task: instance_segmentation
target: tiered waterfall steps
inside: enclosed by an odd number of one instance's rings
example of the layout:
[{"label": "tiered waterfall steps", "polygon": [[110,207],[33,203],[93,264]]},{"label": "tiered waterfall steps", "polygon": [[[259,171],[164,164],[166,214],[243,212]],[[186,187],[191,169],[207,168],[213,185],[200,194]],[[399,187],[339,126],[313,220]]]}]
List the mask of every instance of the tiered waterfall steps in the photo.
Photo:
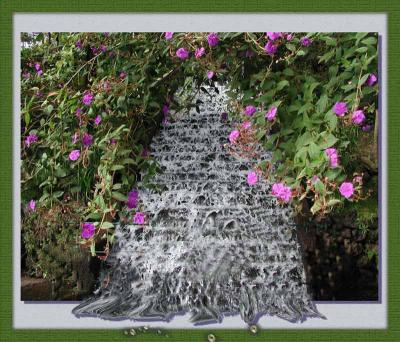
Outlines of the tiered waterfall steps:
[{"label": "tiered waterfall steps", "polygon": [[[110,268],[108,286],[100,288],[94,296],[81,304],[73,311],[75,315],[94,315],[107,319],[117,318],[170,320],[177,312],[188,311],[192,314],[191,321],[195,323],[222,321],[224,314],[240,314],[243,320],[251,325],[263,314],[276,315],[290,321],[300,321],[308,317],[323,317],[316,309],[308,293],[299,245],[295,237],[289,208],[280,206],[270,194],[270,185],[262,180],[252,187],[247,184],[246,176],[255,161],[235,158],[225,148],[232,126],[221,118],[222,107],[225,100],[222,88],[221,95],[213,93],[211,99],[207,96],[200,96],[203,103],[200,113],[193,111],[178,121],[166,125],[152,143],[152,154],[161,166],[162,172],[156,176],[154,183],[164,189],[161,193],[149,190],[141,190],[139,207],[148,217],[145,226],[129,225],[118,227],[112,252],[109,258]],[[270,154],[264,153],[261,158],[269,160]]]}]

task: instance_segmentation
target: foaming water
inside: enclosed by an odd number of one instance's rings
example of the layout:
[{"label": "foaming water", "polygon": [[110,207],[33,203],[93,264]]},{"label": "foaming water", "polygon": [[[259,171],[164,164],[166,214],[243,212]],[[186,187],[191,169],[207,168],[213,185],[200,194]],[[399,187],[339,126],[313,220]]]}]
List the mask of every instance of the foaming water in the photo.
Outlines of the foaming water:
[{"label": "foaming water", "polygon": [[[170,320],[174,314],[186,311],[192,312],[191,322],[198,324],[223,320],[224,314],[240,314],[243,320],[251,325],[263,314],[276,315],[292,322],[302,321],[307,317],[323,317],[316,309],[307,290],[303,265],[299,247],[294,232],[295,228],[288,208],[277,205],[276,201],[270,194],[270,184],[263,181],[251,186],[246,183],[246,176],[255,161],[231,156],[225,147],[232,125],[221,117],[226,100],[224,88],[219,87],[219,95],[210,88],[211,97],[200,93],[199,98],[204,103],[200,107],[200,113],[191,110],[187,116],[173,123],[168,123],[153,140],[151,147],[154,158],[159,162],[162,172],[156,175],[154,182],[163,191],[141,190],[139,209],[146,213],[148,219],[145,226],[121,225],[116,230],[116,241],[109,259],[110,269],[103,277],[109,277],[108,286],[97,291],[94,297],[85,301],[73,310],[76,316],[92,315],[107,319],[121,318]],[[260,151],[262,161],[272,158],[269,153]]]}]

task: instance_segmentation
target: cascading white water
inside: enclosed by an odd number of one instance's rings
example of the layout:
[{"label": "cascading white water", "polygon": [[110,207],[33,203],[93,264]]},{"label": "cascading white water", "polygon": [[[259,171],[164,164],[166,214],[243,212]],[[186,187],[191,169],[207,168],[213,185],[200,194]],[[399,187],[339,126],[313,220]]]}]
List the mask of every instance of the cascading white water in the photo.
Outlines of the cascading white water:
[{"label": "cascading white water", "polygon": [[[74,315],[97,315],[103,318],[121,318],[142,319],[147,317],[168,320],[177,312],[191,311],[193,323],[221,321],[224,314],[240,313],[243,320],[250,324],[256,321],[261,314],[275,315],[291,321],[298,321],[308,317],[321,317],[308,294],[300,250],[294,234],[295,227],[290,217],[290,209],[278,205],[270,193],[270,184],[263,181],[251,186],[246,183],[246,176],[255,161],[232,157],[224,146],[233,127],[220,116],[226,99],[224,89],[220,87],[220,94],[199,95],[204,104],[199,113],[193,110],[184,118],[166,125],[152,143],[152,154],[159,163],[163,172],[156,176],[154,183],[163,188],[162,193],[146,190],[140,191],[140,211],[145,212],[148,218],[145,226],[125,225],[117,228],[116,241],[109,259],[110,269],[103,277],[110,279],[107,286],[99,289],[94,297],[89,299],[74,309]],[[263,152],[261,159],[270,160],[270,154]]]}]

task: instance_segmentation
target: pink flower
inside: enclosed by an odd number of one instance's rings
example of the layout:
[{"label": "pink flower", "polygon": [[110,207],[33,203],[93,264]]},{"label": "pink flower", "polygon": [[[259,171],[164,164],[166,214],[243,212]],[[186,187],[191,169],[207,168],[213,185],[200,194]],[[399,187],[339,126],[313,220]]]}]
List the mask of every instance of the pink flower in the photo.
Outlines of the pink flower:
[{"label": "pink flower", "polygon": [[247,175],[247,181],[248,185],[254,185],[258,182],[258,178],[257,174],[253,171],[250,171]]},{"label": "pink flower", "polygon": [[80,150],[75,150],[71,151],[69,155],[69,159],[72,161],[76,161],[80,156]]},{"label": "pink flower", "polygon": [[82,142],[83,146],[87,147],[91,145],[93,142],[93,136],[87,133],[85,133],[82,138]]},{"label": "pink flower", "polygon": [[367,124],[363,126],[362,125],[362,129],[364,132],[368,132],[372,129],[372,125]]},{"label": "pink flower", "polygon": [[231,132],[229,136],[229,139],[230,143],[234,144],[238,138],[240,134],[238,130],[235,130]]},{"label": "pink flower", "polygon": [[32,134],[32,133],[28,135],[25,140],[25,145],[28,147],[30,147],[31,144],[38,141],[38,136],[34,134]]},{"label": "pink flower", "polygon": [[132,190],[128,195],[128,199],[127,203],[126,203],[129,209],[132,209],[137,207],[138,195],[138,191],[136,190]]},{"label": "pink flower", "polygon": [[293,38],[293,34],[287,34],[286,36],[286,40],[289,41],[291,41]]},{"label": "pink flower", "polygon": [[133,222],[136,224],[143,224],[145,223],[146,215],[144,213],[138,212],[136,213],[135,214],[135,215],[133,219]]},{"label": "pink flower", "polygon": [[123,71],[121,71],[119,75],[119,76],[121,79],[125,79],[126,75],[127,74]]},{"label": "pink flower", "polygon": [[107,47],[106,46],[102,44],[100,47],[100,49],[103,53],[107,51]]},{"label": "pink flower", "polygon": [[338,157],[337,150],[334,148],[329,148],[325,150],[325,153],[328,157],[330,161],[330,165],[332,168],[336,168],[338,165]]},{"label": "pink flower", "polygon": [[179,58],[183,60],[188,58],[189,54],[189,52],[184,48],[179,48],[176,52],[176,54]]},{"label": "pink flower", "polygon": [[31,199],[28,204],[27,207],[29,211],[35,211],[36,207],[36,202],[32,199]]},{"label": "pink flower", "polygon": [[173,32],[165,32],[165,39],[168,40],[172,39],[173,35]]},{"label": "pink flower", "polygon": [[347,104],[344,102],[336,102],[332,109],[335,114],[340,117],[343,117],[348,110],[347,108]]},{"label": "pink flower", "polygon": [[195,58],[197,58],[197,59],[204,55],[205,51],[205,48],[203,47],[199,48],[196,48],[195,53]]},{"label": "pink flower", "polygon": [[208,79],[212,79],[214,75],[214,71],[208,71],[207,74]]},{"label": "pink flower", "polygon": [[273,41],[281,37],[282,37],[282,33],[280,32],[267,32],[267,35],[270,40]]},{"label": "pink flower", "polygon": [[219,41],[218,35],[215,33],[210,33],[207,38],[208,42],[209,45],[213,47],[214,46],[218,45]]},{"label": "pink flower", "polygon": [[277,50],[277,46],[273,44],[273,42],[272,41],[268,41],[268,42],[265,46],[264,48],[266,52],[270,55],[271,55],[275,54]]},{"label": "pink flower", "polygon": [[169,109],[168,105],[164,104],[162,108],[162,111],[164,115],[167,115],[169,111]]},{"label": "pink flower", "polygon": [[41,68],[41,67],[39,63],[35,63],[35,65],[34,66],[37,72],[42,69]]},{"label": "pink flower", "polygon": [[312,42],[310,38],[306,37],[302,37],[300,40],[301,45],[304,46],[309,46],[311,43]]},{"label": "pink flower", "polygon": [[349,198],[354,194],[354,188],[352,183],[348,182],[343,182],[345,183],[342,183],[339,189],[340,192],[342,196],[348,199]]},{"label": "pink flower", "polygon": [[100,115],[97,115],[95,119],[94,120],[95,125],[99,125],[101,123],[102,119]]},{"label": "pink flower", "polygon": [[86,92],[84,96],[83,97],[82,102],[86,105],[90,105],[93,99],[93,94],[90,92]]},{"label": "pink flower", "polygon": [[249,129],[251,127],[251,123],[250,121],[246,121],[242,123],[241,127],[244,129]]},{"label": "pink flower", "polygon": [[277,108],[273,106],[273,107],[270,108],[266,114],[266,116],[265,116],[268,121],[273,121],[275,119],[277,112]]},{"label": "pink flower", "polygon": [[79,139],[79,133],[75,132],[73,136],[72,137],[72,144],[75,144]]},{"label": "pink flower", "polygon": [[375,74],[371,73],[368,77],[366,81],[366,84],[369,86],[371,86],[375,84],[377,80],[377,76]]},{"label": "pink flower", "polygon": [[256,108],[254,106],[250,105],[248,105],[247,107],[246,105],[244,112],[247,116],[251,116],[256,112]]},{"label": "pink flower", "polygon": [[352,122],[355,124],[360,125],[365,120],[365,116],[362,110],[358,110],[354,112],[353,111],[352,118]]},{"label": "pink flower", "polygon": [[277,199],[282,201],[286,203],[289,202],[291,197],[292,197],[292,193],[290,187],[286,186],[282,183],[274,183],[272,187],[272,195],[276,197]]},{"label": "pink flower", "polygon": [[95,232],[95,228],[94,224],[93,224],[89,222],[86,222],[81,225],[82,232],[81,233],[82,238],[88,239],[92,237],[93,236]]}]

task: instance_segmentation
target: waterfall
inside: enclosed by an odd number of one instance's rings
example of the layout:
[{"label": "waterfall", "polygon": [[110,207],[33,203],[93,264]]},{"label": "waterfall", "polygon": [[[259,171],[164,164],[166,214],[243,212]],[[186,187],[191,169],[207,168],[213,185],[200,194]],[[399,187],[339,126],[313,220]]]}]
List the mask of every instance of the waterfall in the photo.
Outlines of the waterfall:
[{"label": "waterfall", "polygon": [[[176,122],[168,123],[154,139],[151,146],[152,154],[159,163],[162,171],[155,178],[154,182],[162,191],[142,190],[139,195],[140,200],[139,209],[147,215],[146,224],[141,226],[132,224],[118,226],[112,251],[108,261],[110,266],[101,279],[102,284],[107,277],[107,285],[100,288],[92,297],[82,303],[72,311],[77,316],[92,315],[107,319],[121,318],[170,320],[177,312],[190,311],[192,323],[222,322],[224,314],[240,314],[243,320],[251,325],[263,314],[275,315],[293,322],[301,321],[307,317],[323,317],[316,309],[307,290],[300,248],[295,235],[295,228],[289,207],[280,206],[270,194],[271,184],[263,180],[252,186],[247,184],[246,175],[256,161],[232,156],[224,146],[233,127],[221,114],[226,98],[224,88],[220,87],[219,94],[209,89],[211,96],[200,93],[200,114],[193,110]],[[261,160],[269,160],[271,156],[269,152],[261,152]]]}]

